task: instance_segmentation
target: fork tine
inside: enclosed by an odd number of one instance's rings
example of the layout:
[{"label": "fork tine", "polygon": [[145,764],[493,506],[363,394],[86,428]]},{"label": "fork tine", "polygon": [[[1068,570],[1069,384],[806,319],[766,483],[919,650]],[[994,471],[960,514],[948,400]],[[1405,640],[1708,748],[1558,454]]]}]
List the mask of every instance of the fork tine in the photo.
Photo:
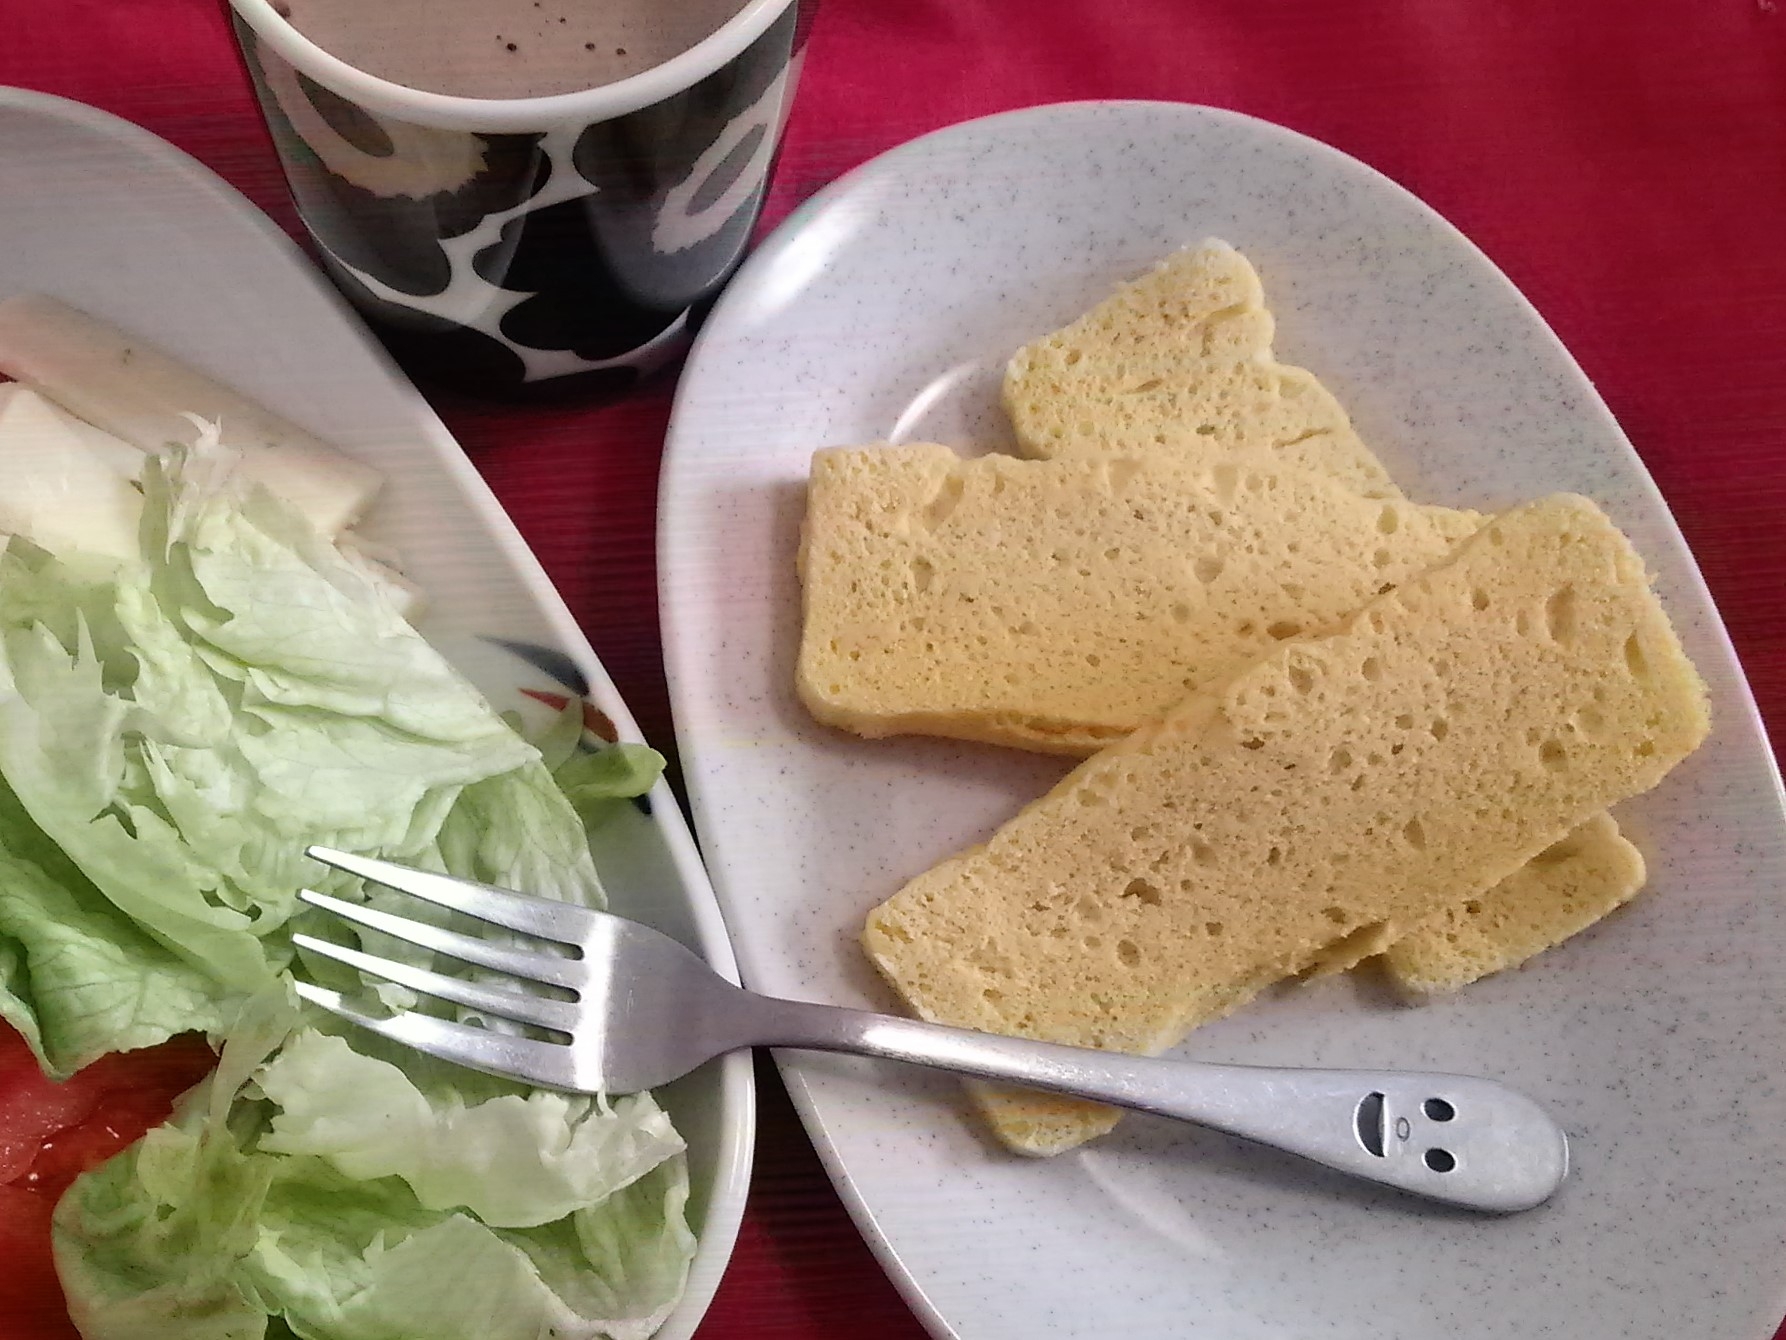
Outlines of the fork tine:
[{"label": "fork tine", "polygon": [[479,984],[383,958],[301,933],[292,935],[293,943],[317,954],[434,997],[492,1015],[572,1033],[578,1021],[578,1011],[570,1003]]},{"label": "fork tine", "polygon": [[305,853],[321,863],[518,932],[566,943],[577,944],[589,928],[590,912],[574,904],[520,895],[488,885],[319,846],[310,846]]},{"label": "fork tine", "polygon": [[572,1047],[494,1032],[408,1011],[384,1019],[354,1008],[339,992],[299,980],[293,984],[299,997],[384,1037],[447,1061],[508,1078],[524,1080],[545,1087],[578,1092],[594,1092],[599,1086],[580,1076]]},{"label": "fork tine", "polygon": [[299,893],[299,899],[356,923],[428,949],[474,964],[521,978],[575,989],[584,983],[588,975],[578,960],[513,949],[484,940],[303,888]]}]

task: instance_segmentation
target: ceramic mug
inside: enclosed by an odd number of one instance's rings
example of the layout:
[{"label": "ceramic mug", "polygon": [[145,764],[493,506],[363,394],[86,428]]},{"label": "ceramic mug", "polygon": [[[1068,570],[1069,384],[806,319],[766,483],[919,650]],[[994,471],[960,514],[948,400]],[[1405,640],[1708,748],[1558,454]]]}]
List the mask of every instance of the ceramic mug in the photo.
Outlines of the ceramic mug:
[{"label": "ceramic mug", "polygon": [[466,98],[416,90],[370,75],[323,51],[282,18],[273,0],[230,0],[238,41],[297,207],[325,268],[406,370],[421,379],[494,394],[628,386],[685,350],[692,316],[714,295],[741,259],[763,201],[795,82],[811,0],[750,0],[723,26],[683,54],[638,75],[583,91],[525,99]]}]

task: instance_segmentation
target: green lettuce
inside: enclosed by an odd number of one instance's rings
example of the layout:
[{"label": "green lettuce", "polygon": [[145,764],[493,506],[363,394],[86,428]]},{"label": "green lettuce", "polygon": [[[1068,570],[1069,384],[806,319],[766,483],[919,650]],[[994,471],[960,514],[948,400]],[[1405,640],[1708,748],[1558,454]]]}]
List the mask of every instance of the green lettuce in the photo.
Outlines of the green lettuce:
[{"label": "green lettuce", "polygon": [[174,1120],[74,1186],[57,1208],[54,1229],[58,1267],[82,1334],[107,1340],[193,1336],[260,1340],[273,1320],[303,1340],[527,1340],[547,1335],[571,1340],[644,1340],[679,1298],[695,1243],[682,1218],[689,1184],[681,1144],[648,1094],[616,1102],[533,1092],[491,1081],[468,1101],[441,1067],[425,1067],[419,1080],[301,1022],[295,1002],[275,991],[252,1000],[226,1043],[217,1073],[185,1099]]},{"label": "green lettuce", "polygon": [[[337,891],[353,885],[301,855],[310,842],[438,865],[438,836],[466,787],[539,767],[539,755],[397,613],[384,589],[274,498],[232,488],[228,453],[206,445],[147,468],[141,563],[106,570],[68,562],[15,538],[0,553],[0,849],[13,873],[0,888],[0,1013],[33,1042],[47,1071],[63,1076],[101,1053],[144,1046],[183,1028],[216,1029],[289,963],[286,928],[306,882]],[[119,988],[137,973],[85,970],[122,959],[151,966],[170,987]],[[575,832],[568,801],[561,801],[560,827]]]},{"label": "green lettuce", "polygon": [[592,832],[616,807],[650,791],[664,771],[665,759],[645,745],[620,742],[593,749],[584,747],[585,729],[580,704],[572,701],[536,742],[554,781]]},{"label": "green lettuce", "polygon": [[[663,760],[638,745],[586,749],[578,703],[532,745],[401,618],[386,587],[272,497],[237,485],[231,453],[207,439],[147,469],[140,563],[90,563],[0,536],[0,1015],[21,1031],[48,1072],[64,1076],[97,1057],[199,1029],[225,1040],[218,1070],[140,1143],[77,1181],[58,1207],[54,1247],[71,1313],[89,1340],[229,1340],[265,1336],[336,1340],[646,1337],[680,1297],[692,1252],[683,1143],[651,1096],[577,1097],[528,1089],[408,1052],[299,1006],[286,983],[296,927],[451,971],[460,966],[331,920],[296,900],[306,885],[449,924],[463,919],[323,868],[301,855],[308,843],[337,846],[595,907],[604,901],[585,826],[653,784]],[[301,965],[315,979],[389,999],[401,993],[323,959]]]},{"label": "green lettuce", "polygon": [[397,1065],[354,1052],[343,1039],[311,1030],[296,1034],[258,1080],[259,1090],[279,1108],[259,1146],[266,1151],[319,1156],[356,1181],[400,1176],[429,1209],[465,1208],[495,1227],[536,1227],[603,1201],[684,1148],[663,1113],[643,1094],[614,1101],[543,1091],[500,1094],[468,1107],[437,1107]]},{"label": "green lettuce", "polygon": [[72,871],[54,875],[12,846],[33,847],[36,834],[20,833],[16,800],[0,785],[0,1015],[15,1025],[38,1056],[54,1058],[53,1076],[63,1078],[107,1053],[150,1046],[183,1031],[220,1030],[233,1015],[226,990],[216,981],[119,916],[91,884]]}]

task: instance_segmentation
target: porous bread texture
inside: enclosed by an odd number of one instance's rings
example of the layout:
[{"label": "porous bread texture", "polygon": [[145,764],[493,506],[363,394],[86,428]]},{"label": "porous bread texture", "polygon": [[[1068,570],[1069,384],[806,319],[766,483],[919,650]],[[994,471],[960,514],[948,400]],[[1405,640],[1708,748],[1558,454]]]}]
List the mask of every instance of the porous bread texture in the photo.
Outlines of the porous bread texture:
[{"label": "porous bread texture", "polygon": [[800,560],[805,614],[797,677],[799,695],[816,719],[869,738],[918,732],[1083,757],[1158,718],[1189,694],[1217,681],[1291,637],[1328,631],[1377,593],[1430,567],[1485,521],[1478,513],[1361,496],[1328,476],[1284,468],[1203,463],[1165,453],[1041,462],[994,455],[965,461],[943,445],[820,450],[813,458]]},{"label": "porous bread texture", "polygon": [[[869,915],[862,940],[873,963],[920,1017],[992,1032],[1154,1054],[1273,983],[1307,969],[1328,946],[1382,923],[1414,925],[1488,889],[1609,804],[1652,787],[1702,740],[1708,728],[1705,690],[1651,592],[1640,558],[1592,502],[1560,494],[1516,509],[1479,530],[1448,562],[1374,600],[1332,637],[1287,643],[1218,687],[1090,759],[981,845],[917,877]],[[1109,1109],[1004,1092],[983,1104],[1002,1140],[1024,1153],[1059,1153],[1110,1127]]]},{"label": "porous bread texture", "polygon": [[[1363,602],[1385,563],[1396,580],[1450,549],[1449,540],[1480,524],[1480,515],[1391,501],[1367,503],[1330,481],[1298,471],[1203,467],[1156,454],[1136,470],[1114,460],[1043,463],[994,458],[965,463],[946,446],[829,450],[816,457],[802,565],[807,578],[807,622],[800,663],[800,693],[818,718],[869,737],[911,732],[946,735],[1051,752],[1089,754],[1302,630],[1329,626]],[[1472,918],[1476,976],[1513,964],[1583,928],[1583,909],[1612,910],[1635,892],[1626,845],[1610,823],[1581,839],[1605,853],[1536,868],[1519,884],[1519,922]],[[1343,971],[1387,948],[1400,928],[1385,925],[1325,950],[1310,976]],[[1439,948],[1419,936],[1403,956],[1430,963]],[[1200,536],[1199,559],[1186,560],[1186,536]],[[1305,556],[1337,553],[1351,562],[1317,563]],[[1504,955],[1494,953],[1494,935],[1510,937]]]},{"label": "porous bread texture", "polygon": [[1517,965],[1564,941],[1630,900],[1644,884],[1647,868],[1639,850],[1621,834],[1612,817],[1602,813],[1535,857],[1489,891],[1448,908],[1396,938],[1383,955],[1382,966],[1399,989],[1417,998],[1456,990],[1483,977]]},{"label": "porous bread texture", "polygon": [[[1207,414],[1189,448],[1199,458],[1214,448],[1235,450],[1240,460],[1258,456],[1263,444],[1253,430],[1261,424],[1283,437],[1281,421],[1224,419],[1247,401],[1235,399],[1235,388],[1256,386],[1259,372],[1235,369],[1236,356],[1271,367],[1272,323],[1257,274],[1245,258],[1222,242],[1209,242],[1172,257],[1072,326],[1021,351],[1007,374],[1007,405],[1024,419],[1018,435],[1033,454],[1118,448],[1146,437],[1144,429],[1162,416]],[[1541,861],[1505,881],[1512,910],[1500,917],[1471,916],[1466,929],[1454,932],[1468,949],[1447,954],[1431,935],[1416,933],[1392,963],[1407,963],[1416,976],[1402,985],[1412,995],[1448,989],[1513,964],[1585,927],[1635,893],[1643,879],[1641,861],[1607,818],[1575,834],[1581,844],[1572,860],[1546,865]],[[1313,415],[1311,436],[1289,433],[1289,447],[1306,466],[1370,490],[1381,467],[1348,426],[1330,432],[1321,426],[1342,411],[1323,397],[1300,401],[1290,403]],[[1331,947],[1309,975],[1342,971],[1386,949],[1399,930],[1386,924]],[[1155,450],[1184,455],[1184,435],[1156,432]],[[1161,360],[1172,363],[1173,375],[1153,380]],[[1293,391],[1307,374],[1290,369]],[[1143,382],[1152,382],[1143,396],[1132,394]]]},{"label": "porous bread texture", "polygon": [[1236,457],[1329,473],[1366,497],[1400,497],[1386,469],[1359,437],[1337,399],[1307,370],[1279,363],[1272,354],[1275,320],[1266,307],[1259,277],[1245,257],[1225,242],[1211,240],[1174,254],[1069,325],[1020,349],[1007,364],[1002,399],[1024,454],[1044,458],[1081,458],[1165,450],[1201,464]]},{"label": "porous bread texture", "polygon": [[1639,850],[1625,838],[1610,815],[1602,813],[1593,817],[1487,891],[1409,928],[1386,923],[1324,949],[1303,977],[1312,979],[1344,972],[1377,956],[1389,979],[1412,1001],[1459,989],[1483,977],[1517,965],[1572,936],[1631,899],[1645,883],[1646,868]]}]

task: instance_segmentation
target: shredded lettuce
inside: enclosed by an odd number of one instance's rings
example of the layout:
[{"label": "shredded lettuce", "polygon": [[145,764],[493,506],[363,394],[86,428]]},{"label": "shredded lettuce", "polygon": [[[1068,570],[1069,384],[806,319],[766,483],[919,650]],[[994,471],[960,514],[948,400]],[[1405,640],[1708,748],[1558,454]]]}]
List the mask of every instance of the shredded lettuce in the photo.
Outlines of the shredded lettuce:
[{"label": "shredded lettuce", "polygon": [[[596,907],[604,902],[585,827],[655,782],[663,760],[638,745],[587,749],[575,704],[537,745],[527,741],[401,618],[390,589],[279,501],[241,484],[234,455],[209,436],[146,470],[140,562],[88,563],[13,539],[0,548],[0,1015],[19,1029],[52,1075],[194,1029],[225,1039],[219,1069],[138,1145],[78,1180],[56,1211],[55,1252],[73,1317],[89,1340],[228,1340],[290,1335],[306,1340],[535,1340],[542,1336],[643,1340],[676,1303],[693,1253],[683,1142],[649,1094],[613,1100],[534,1091],[409,1053],[300,1008],[286,983],[293,928],[348,935],[296,900],[301,886],[395,907],[399,894],[364,886],[301,856],[311,842],[372,854]],[[336,963],[303,964],[319,981],[388,996]],[[357,944],[452,968],[366,931]]]},{"label": "shredded lettuce", "polygon": [[664,772],[665,758],[647,746],[623,742],[607,744],[595,750],[583,747],[585,727],[579,705],[572,701],[535,741],[558,789],[565,795],[591,832],[603,823],[616,808],[648,793]]},{"label": "shredded lettuce", "polygon": [[20,835],[16,802],[0,785],[0,1016],[14,1024],[39,1056],[55,1059],[52,1074],[61,1079],[106,1054],[150,1046],[183,1031],[220,1030],[232,1016],[225,988],[126,920],[77,871],[56,876],[12,847],[34,846],[34,834]]},{"label": "shredded lettuce", "polygon": [[[0,557],[0,788],[20,814],[0,829],[0,850],[30,860],[33,846],[58,851],[78,875],[58,881],[65,896],[92,906],[83,937],[56,939],[55,954],[88,957],[146,938],[182,963],[180,991],[239,1000],[270,983],[290,958],[282,933],[304,883],[341,884],[301,855],[308,843],[427,861],[464,788],[538,766],[539,755],[395,612],[385,591],[274,498],[233,489],[229,453],[208,443],[146,470],[142,563],[99,578],[14,538]],[[68,1016],[69,996],[11,988],[0,1012],[38,1045],[47,1071],[63,1075],[101,1053],[155,1042],[157,1028],[182,1027],[151,990],[136,1014],[116,992],[108,1017]],[[54,894],[31,894],[22,879],[8,882],[0,925],[18,979],[56,972],[43,935],[23,938]],[[230,1017],[216,1007],[182,1025],[214,1029]]]},{"label": "shredded lettuce", "polygon": [[688,1180],[681,1142],[647,1094],[615,1102],[515,1090],[465,1099],[437,1068],[417,1083],[392,1064],[356,1054],[343,1039],[301,1025],[296,1003],[276,989],[252,1001],[228,1040],[218,1072],[185,1100],[174,1120],[72,1188],[56,1210],[57,1262],[82,1334],[106,1338],[179,1336],[262,1337],[271,1317],[305,1340],[484,1340],[488,1337],[641,1340],[659,1325],[680,1294],[695,1243],[683,1220]]},{"label": "shredded lettuce", "polygon": [[493,1227],[536,1227],[602,1202],[684,1148],[663,1113],[643,1095],[613,1102],[543,1091],[496,1095],[469,1107],[437,1107],[396,1065],[355,1053],[343,1039],[308,1030],[297,1034],[257,1079],[260,1092],[280,1108],[259,1146],[266,1151],[319,1156],[356,1181],[400,1176],[428,1209],[465,1208]]}]

